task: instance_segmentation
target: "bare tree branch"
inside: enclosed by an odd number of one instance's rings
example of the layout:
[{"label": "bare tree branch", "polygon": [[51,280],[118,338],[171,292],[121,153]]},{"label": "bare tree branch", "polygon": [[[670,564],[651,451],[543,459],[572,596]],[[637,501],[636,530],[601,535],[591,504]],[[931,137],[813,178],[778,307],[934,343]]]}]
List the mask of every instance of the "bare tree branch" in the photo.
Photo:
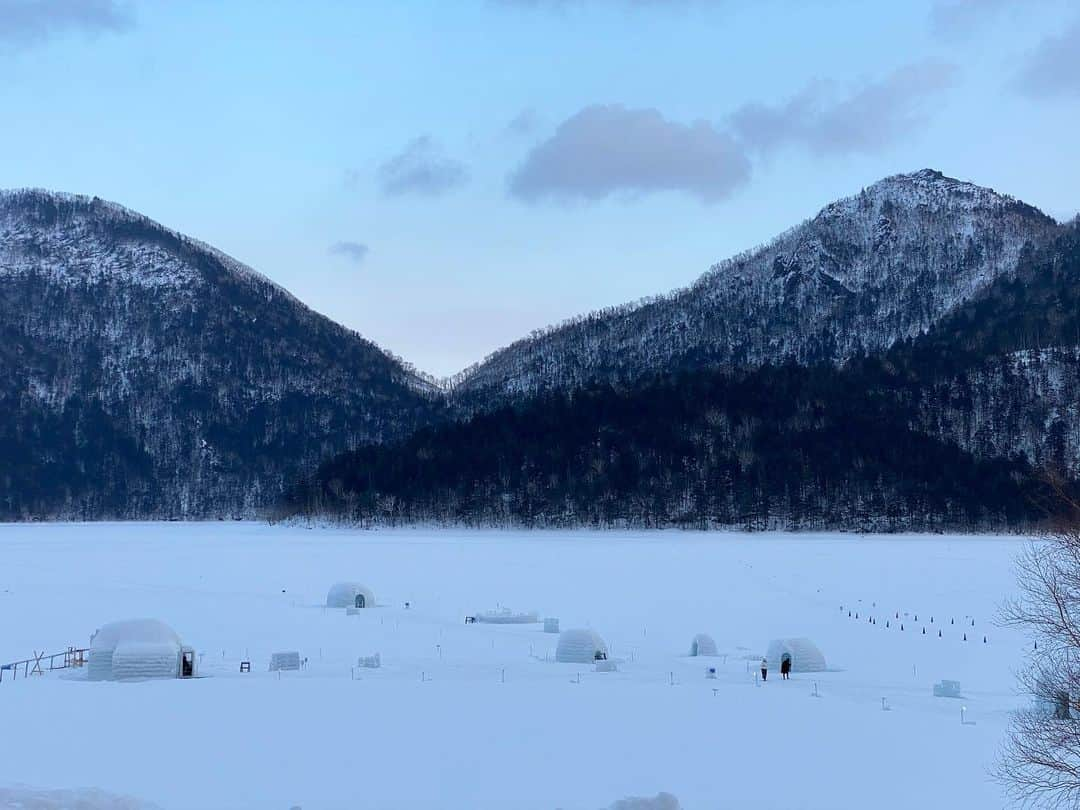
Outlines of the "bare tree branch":
[{"label": "bare tree branch", "polygon": [[1058,505],[1046,537],[1029,545],[1016,561],[1019,596],[1003,606],[1001,623],[1029,631],[1034,644],[1027,667],[1020,679],[1022,687],[1034,698],[1032,707],[1015,713],[995,774],[1021,806],[1041,805],[1080,808],[1080,502],[1063,477],[1051,474],[1044,476],[1052,501]]}]

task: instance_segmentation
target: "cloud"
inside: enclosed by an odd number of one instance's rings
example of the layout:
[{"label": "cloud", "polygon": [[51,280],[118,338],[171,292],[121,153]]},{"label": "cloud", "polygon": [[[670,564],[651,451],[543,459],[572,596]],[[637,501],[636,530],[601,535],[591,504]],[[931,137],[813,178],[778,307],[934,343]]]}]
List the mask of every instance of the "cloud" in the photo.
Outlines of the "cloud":
[{"label": "cloud", "polygon": [[411,194],[434,196],[441,195],[462,185],[468,180],[468,171],[464,164],[445,156],[438,144],[428,136],[422,136],[413,140],[398,154],[386,161],[377,171],[382,193],[387,196],[397,196]]},{"label": "cloud", "polygon": [[750,179],[751,164],[741,145],[727,132],[720,131],[703,120],[688,125],[666,120],[656,109],[629,109],[620,105],[591,105],[565,120],[551,137],[534,147],[510,178],[508,191],[519,199],[530,202],[546,198],[568,201],[576,199],[597,200],[619,193],[636,194],[660,191],[680,191],[711,204],[727,197]]},{"label": "cloud", "polygon": [[343,174],[342,179],[342,184],[345,189],[349,191],[356,191],[360,189],[363,183],[363,175],[358,169],[346,169]]},{"label": "cloud", "polygon": [[678,8],[696,6],[718,6],[727,4],[730,0],[495,0],[496,4],[511,7],[517,7],[560,10],[577,7],[598,6],[619,6],[627,8]]},{"label": "cloud", "polygon": [[124,32],[134,26],[134,16],[129,6],[114,0],[0,0],[0,42],[4,41],[23,45],[39,43],[57,35],[72,31],[88,34]]},{"label": "cloud", "polygon": [[1015,79],[1014,86],[1025,95],[1038,98],[1058,96],[1080,96],[1080,18],[1059,34],[1046,37],[1035,49],[1028,54],[1021,69]]},{"label": "cloud", "polygon": [[530,108],[526,108],[521,111],[507,124],[506,131],[508,134],[516,136],[525,136],[533,134],[537,129],[539,125],[539,117],[534,109]]},{"label": "cloud", "polygon": [[931,7],[929,19],[931,31],[936,35],[948,39],[952,39],[966,36],[985,24],[1016,0],[936,0]]},{"label": "cloud", "polygon": [[330,255],[344,258],[356,264],[360,263],[365,259],[369,252],[369,247],[365,244],[353,241],[340,241],[333,244],[329,247],[329,251]]},{"label": "cloud", "polygon": [[653,797],[628,797],[615,802],[607,810],[680,810],[681,805],[676,797],[670,793],[662,792]]},{"label": "cloud", "polygon": [[812,83],[784,104],[776,106],[754,103],[739,108],[728,118],[732,129],[747,147],[760,153],[767,153],[791,144],[802,146],[817,154],[868,154],[880,151],[903,139],[925,123],[929,99],[954,84],[957,70],[953,65],[941,63],[920,63],[901,68],[880,81],[867,83],[847,93],[842,93],[835,82],[819,81]]}]

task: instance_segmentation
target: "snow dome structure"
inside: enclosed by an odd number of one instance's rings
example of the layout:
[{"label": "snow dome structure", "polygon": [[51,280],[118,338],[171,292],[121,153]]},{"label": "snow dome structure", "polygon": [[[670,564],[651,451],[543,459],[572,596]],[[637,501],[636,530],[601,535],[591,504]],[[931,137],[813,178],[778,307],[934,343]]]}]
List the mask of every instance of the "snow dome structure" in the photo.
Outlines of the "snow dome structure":
[{"label": "snow dome structure", "polygon": [[689,655],[693,657],[702,656],[718,656],[716,644],[712,637],[704,633],[700,633],[693,638],[690,649]]},{"label": "snow dome structure", "polygon": [[786,638],[771,641],[765,656],[770,669],[779,671],[784,658],[790,658],[792,672],[815,672],[827,670],[824,656],[817,646],[810,640],[806,638]]},{"label": "snow dome structure", "polygon": [[333,585],[327,593],[326,606],[332,608],[369,608],[375,606],[375,597],[373,591],[361,584],[353,582],[341,582]]},{"label": "snow dome structure", "polygon": [[87,678],[92,681],[109,680],[137,680],[161,678],[187,678],[195,675],[195,657],[193,649],[182,645],[180,638],[168,625],[153,619],[136,619],[106,624],[94,633],[91,639],[87,665]]},{"label": "snow dome structure", "polygon": [[558,640],[556,652],[556,662],[569,663],[591,664],[598,660],[605,660],[608,656],[608,651],[605,642],[596,632],[586,629],[568,629],[561,633]]}]

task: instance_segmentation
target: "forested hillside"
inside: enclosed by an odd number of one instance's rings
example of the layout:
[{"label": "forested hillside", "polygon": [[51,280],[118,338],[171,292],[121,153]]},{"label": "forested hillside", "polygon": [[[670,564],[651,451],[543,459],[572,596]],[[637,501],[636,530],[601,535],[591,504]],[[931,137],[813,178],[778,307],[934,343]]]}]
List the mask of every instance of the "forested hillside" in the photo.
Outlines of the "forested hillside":
[{"label": "forested hillside", "polygon": [[326,458],[361,443],[400,438],[436,416],[442,405],[428,383],[370,342],[308,309],[284,290],[225,255],[118,206],[95,199],[42,192],[0,193],[0,479],[0,519],[43,518],[252,517],[279,500],[285,486]]},{"label": "forested hillside", "polygon": [[488,525],[702,526],[875,529],[1016,529],[1042,518],[1038,473],[1043,467],[1077,473],[1080,372],[1080,228],[1072,226],[1051,245],[1027,257],[1012,276],[1001,278],[920,338],[899,343],[885,354],[860,356],[839,367],[832,364],[765,366],[751,371],[682,373],[630,386],[594,385],[568,393],[553,392],[476,416],[464,423],[425,429],[399,445],[364,447],[329,462],[292,492],[285,513],[334,515],[347,520],[390,522],[426,520]]}]

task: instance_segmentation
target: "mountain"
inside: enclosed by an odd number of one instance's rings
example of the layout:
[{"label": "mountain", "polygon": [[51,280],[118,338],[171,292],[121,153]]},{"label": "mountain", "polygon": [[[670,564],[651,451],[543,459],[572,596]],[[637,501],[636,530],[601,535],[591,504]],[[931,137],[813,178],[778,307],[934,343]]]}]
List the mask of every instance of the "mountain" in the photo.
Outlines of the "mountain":
[{"label": "mountain", "polygon": [[928,170],[884,179],[852,197],[830,204],[810,220],[786,232],[771,243],[718,264],[688,288],[645,302],[590,314],[500,350],[453,380],[454,398],[468,413],[537,392],[566,390],[592,383],[628,383],[650,374],[687,370],[752,368],[765,363],[837,363],[864,352],[883,352],[899,340],[922,334],[948,312],[996,280],[1013,274],[1021,257],[1054,237],[1060,226],[1037,209],[1002,194]]},{"label": "mountain", "polygon": [[887,351],[835,363],[763,365],[756,368],[659,374],[630,385],[594,383],[569,391],[548,391],[477,413],[465,421],[424,428],[398,445],[364,446],[329,461],[289,493],[286,513],[379,523],[431,521],[470,525],[825,529],[880,530],[1006,530],[1027,528],[1042,519],[1050,495],[1040,479],[1043,468],[1080,479],[1080,225],[1071,225],[916,338],[898,341]]},{"label": "mountain", "polygon": [[99,199],[37,191],[0,192],[0,438],[0,518],[169,517],[251,516],[278,500],[285,486],[329,456],[360,444],[401,438],[436,417],[442,407],[437,392],[418,374],[359,335],[311,311],[284,290],[223,253],[114,204]]},{"label": "mountain", "polygon": [[360,336],[310,310],[281,288],[223,253],[110,202],[41,191],[0,191],[0,519],[248,517],[268,513],[335,516],[366,521],[442,520],[470,524],[1012,529],[1036,520],[1037,470],[1048,466],[1080,479],[1080,223],[1061,225],[1016,199],[929,171],[891,177],[831,206],[766,246],[718,265],[691,287],[644,303],[592,314],[506,348],[442,388]]}]

